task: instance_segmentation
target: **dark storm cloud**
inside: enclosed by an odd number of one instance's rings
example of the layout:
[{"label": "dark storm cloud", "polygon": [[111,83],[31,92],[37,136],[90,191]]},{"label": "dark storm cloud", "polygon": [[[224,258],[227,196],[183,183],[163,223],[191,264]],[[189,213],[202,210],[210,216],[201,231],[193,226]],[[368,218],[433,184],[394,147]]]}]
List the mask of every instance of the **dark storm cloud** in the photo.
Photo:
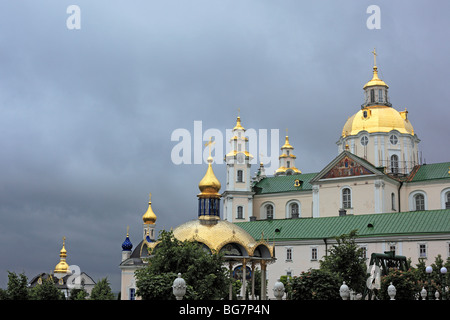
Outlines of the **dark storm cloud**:
[{"label": "dark storm cloud", "polygon": [[[0,217],[1,257],[0,286],[4,287],[7,280],[6,270],[25,272],[29,278],[40,272],[49,272],[57,264],[63,235],[67,237],[68,262],[79,266],[96,280],[108,276],[115,290],[119,289],[120,247],[129,224],[132,243],[136,245],[141,237],[141,216],[147,210],[148,193],[152,192],[153,208],[158,217],[157,229],[168,229],[195,217],[197,186],[205,171],[205,165],[173,165],[170,153],[175,144],[170,137],[175,129],[184,128],[193,133],[194,120],[202,121],[203,130],[232,128],[239,107],[245,129],[280,129],[280,143],[287,128],[298,159],[297,166],[304,172],[317,172],[337,155],[337,141],[347,117],[357,112],[362,102],[362,87],[371,77],[373,47],[377,47],[380,74],[390,87],[391,100],[398,111],[408,107],[410,121],[422,142],[420,147],[429,162],[449,161],[450,152],[439,145],[450,133],[444,119],[449,117],[447,84],[449,45],[445,38],[448,21],[446,8],[431,7],[419,2],[381,2],[381,30],[366,29],[367,7],[373,3],[363,1],[306,3],[298,1],[101,1],[23,1],[19,4],[11,0],[0,3]],[[67,30],[66,25],[66,7],[75,3],[81,7],[81,30]],[[214,165],[215,174],[225,184],[225,165]]]}]

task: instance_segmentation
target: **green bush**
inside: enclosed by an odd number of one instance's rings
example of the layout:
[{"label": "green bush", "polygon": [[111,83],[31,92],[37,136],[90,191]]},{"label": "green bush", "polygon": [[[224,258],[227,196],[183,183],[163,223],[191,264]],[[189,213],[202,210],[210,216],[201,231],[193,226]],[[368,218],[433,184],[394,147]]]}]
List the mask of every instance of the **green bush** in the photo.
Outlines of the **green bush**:
[{"label": "green bush", "polygon": [[300,276],[292,278],[291,282],[292,286],[292,300],[340,300],[341,298],[339,293],[340,281],[336,275],[326,271],[318,269],[311,269],[307,272],[302,272]]}]

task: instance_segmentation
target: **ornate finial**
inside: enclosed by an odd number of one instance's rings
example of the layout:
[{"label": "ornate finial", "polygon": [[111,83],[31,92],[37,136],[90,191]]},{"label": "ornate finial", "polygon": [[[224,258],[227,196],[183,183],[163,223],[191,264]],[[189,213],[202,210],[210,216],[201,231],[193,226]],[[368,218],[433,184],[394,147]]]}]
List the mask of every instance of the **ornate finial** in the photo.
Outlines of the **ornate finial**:
[{"label": "ornate finial", "polygon": [[286,128],[286,136],[288,136],[288,128]]},{"label": "ornate finial", "polygon": [[375,47],[374,50],[372,52],[374,56],[374,67],[376,67],[376,57],[377,55]]},{"label": "ornate finial", "polygon": [[152,194],[150,192],[149,194],[149,203],[151,203],[151,198]]},{"label": "ornate finial", "polygon": [[240,117],[240,108],[238,108],[238,117]]},{"label": "ornate finial", "polygon": [[129,226],[127,226],[127,238],[129,235]]}]

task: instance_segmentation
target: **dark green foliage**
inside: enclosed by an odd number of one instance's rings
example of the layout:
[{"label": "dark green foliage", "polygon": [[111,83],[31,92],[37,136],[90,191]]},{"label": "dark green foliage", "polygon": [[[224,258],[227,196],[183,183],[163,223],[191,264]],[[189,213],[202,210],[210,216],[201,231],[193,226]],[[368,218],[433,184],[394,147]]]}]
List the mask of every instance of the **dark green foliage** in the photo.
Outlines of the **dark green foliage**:
[{"label": "dark green foliage", "polygon": [[[182,278],[186,281],[187,287],[187,291],[185,299],[218,299],[227,296],[229,282],[227,269],[223,267],[222,255],[206,252],[199,244],[189,241],[180,241],[173,236],[173,232],[162,231],[159,240],[161,241],[158,246],[153,252],[153,256],[149,259],[148,266],[135,272],[137,290],[136,294],[144,299],[174,299],[171,287],[178,273],[182,273]],[[157,293],[151,292],[157,289]],[[159,285],[160,289],[155,288]]]},{"label": "dark green foliage", "polygon": [[113,300],[114,298],[114,294],[113,294],[109,283],[107,279],[108,278],[103,278],[95,284],[95,285],[91,292],[90,299],[93,300]]},{"label": "dark green foliage", "polygon": [[325,270],[338,276],[341,284],[344,280],[349,287],[349,288],[358,293],[363,293],[366,283],[366,262],[363,256],[364,253],[362,248],[357,245],[355,241],[357,234],[356,229],[348,234],[341,235],[340,237],[336,237],[337,244],[332,246],[328,251],[328,255],[320,262],[321,269]]},{"label": "dark green foliage", "polygon": [[292,300],[340,300],[339,289],[341,284],[338,277],[336,275],[324,270],[318,269],[311,269],[307,272],[302,272],[299,277],[294,277],[290,280],[292,291]]}]

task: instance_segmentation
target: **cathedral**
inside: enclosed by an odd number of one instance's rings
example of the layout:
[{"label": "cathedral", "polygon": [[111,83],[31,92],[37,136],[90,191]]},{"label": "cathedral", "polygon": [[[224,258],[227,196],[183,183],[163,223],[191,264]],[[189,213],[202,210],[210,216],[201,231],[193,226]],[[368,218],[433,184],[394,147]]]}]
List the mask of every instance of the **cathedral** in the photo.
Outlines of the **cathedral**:
[{"label": "cathedral", "polygon": [[[364,249],[367,259],[373,253],[389,251],[410,258],[415,265],[421,257],[430,265],[439,253],[445,261],[450,255],[450,162],[425,164],[420,161],[418,146],[420,141],[408,117],[408,110],[398,111],[391,104],[387,84],[379,78],[375,49],[372,79],[363,86],[364,100],[359,110],[347,119],[337,140],[337,155],[320,172],[303,173],[294,153],[295,140],[286,135],[279,157],[279,168],[273,172],[267,172],[262,162],[255,176],[251,175],[251,161],[253,157],[248,150],[248,139],[241,117],[237,117],[230,142],[231,150],[225,157],[227,179],[224,192],[219,194],[220,184],[213,174],[210,159],[206,175],[199,185],[199,217],[197,221],[184,224],[173,231],[177,238],[198,241],[219,251],[227,245],[235,249],[239,258],[228,259],[247,267],[246,259],[254,269],[256,260],[267,275],[267,288],[268,298],[273,298],[272,287],[282,275],[294,276],[311,268],[319,268],[319,262],[335,242],[334,238],[354,230],[358,231],[357,244]],[[142,250],[143,246],[153,248],[156,242],[153,235],[155,216],[145,213],[153,219],[147,228],[145,218],[143,239],[133,253],[126,240],[123,245],[122,269],[122,299],[134,298],[134,270],[144,263],[142,258],[148,256],[148,250]],[[205,233],[212,226],[235,231],[211,233]],[[221,197],[223,201],[223,215],[222,220],[219,213]],[[266,263],[270,261],[271,265],[266,269]]]}]

